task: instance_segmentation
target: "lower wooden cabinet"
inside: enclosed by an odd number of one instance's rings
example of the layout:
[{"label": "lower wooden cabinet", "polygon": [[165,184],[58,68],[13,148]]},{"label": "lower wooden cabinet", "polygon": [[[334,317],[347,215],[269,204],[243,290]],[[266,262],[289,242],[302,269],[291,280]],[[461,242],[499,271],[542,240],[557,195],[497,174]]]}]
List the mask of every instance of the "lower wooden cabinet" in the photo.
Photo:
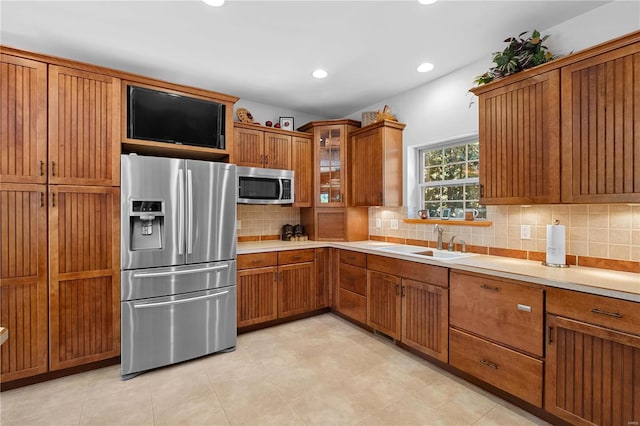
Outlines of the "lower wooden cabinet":
[{"label": "lower wooden cabinet", "polygon": [[[237,327],[241,327],[260,323],[276,319],[277,317],[277,266],[269,266],[267,267],[238,270],[237,275]],[[242,257],[247,255],[241,255],[237,257],[239,261]],[[240,268],[240,261],[237,266]]]},{"label": "lower wooden cabinet", "polygon": [[0,250],[2,257],[0,272],[0,325],[9,329],[8,339],[0,348],[1,383],[42,373],[48,371],[48,295],[47,272],[47,225],[46,186],[31,184],[6,184],[0,184]]},{"label": "lower wooden cabinet", "polygon": [[449,363],[453,366],[538,407],[542,407],[543,367],[543,361],[504,347],[452,328],[449,334],[450,344],[450,356]]},{"label": "lower wooden cabinet", "polygon": [[363,324],[367,323],[367,287],[366,254],[347,250],[339,250],[337,254],[338,258],[337,296],[336,305],[338,312]]},{"label": "lower wooden cabinet", "polygon": [[312,248],[305,250],[286,251],[278,253],[278,318],[282,318],[310,311],[315,308],[315,252]]},{"label": "lower wooden cabinet", "polygon": [[314,249],[304,249],[239,255],[237,259],[237,327],[253,325],[310,311],[316,309],[316,266],[315,259],[316,255]]},{"label": "lower wooden cabinet", "polygon": [[[448,362],[448,290],[443,288],[385,273],[369,270],[367,279],[368,283],[367,306],[367,324],[373,328],[417,350],[427,354],[444,362]],[[398,273],[402,273],[402,269],[398,268]]]},{"label": "lower wooden cabinet", "polygon": [[329,307],[330,303],[330,295],[332,274],[331,267],[332,267],[331,256],[332,249],[328,248],[315,248],[315,308],[318,309]]},{"label": "lower wooden cabinet", "polygon": [[638,322],[640,315],[640,303],[613,299],[601,296],[560,289],[550,288],[547,292],[547,328],[545,386],[545,410],[573,424],[624,425],[634,424],[640,421],[640,326]]},{"label": "lower wooden cabinet", "polygon": [[50,265],[49,316],[50,370],[56,370],[114,357],[120,355],[120,242],[119,215],[120,197],[118,188],[89,186],[56,186],[49,186],[49,261]]}]

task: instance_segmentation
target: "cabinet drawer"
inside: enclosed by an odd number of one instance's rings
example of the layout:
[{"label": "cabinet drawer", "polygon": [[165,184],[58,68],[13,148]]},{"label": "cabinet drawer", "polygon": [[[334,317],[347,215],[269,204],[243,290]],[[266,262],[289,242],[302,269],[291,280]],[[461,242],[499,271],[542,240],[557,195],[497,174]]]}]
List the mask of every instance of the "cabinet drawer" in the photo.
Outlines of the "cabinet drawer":
[{"label": "cabinet drawer", "polygon": [[243,254],[237,256],[237,263],[236,261],[237,270],[270,266],[274,266],[277,265],[277,252],[265,252],[261,253]]},{"label": "cabinet drawer", "polygon": [[547,312],[570,318],[608,327],[614,329],[640,335],[640,303],[601,296],[554,288],[547,288]]},{"label": "cabinet drawer", "polygon": [[466,274],[452,271],[450,275],[450,324],[511,347],[525,351],[542,358],[544,338],[543,334],[544,292],[542,288],[531,287],[497,279],[490,278],[482,275]]},{"label": "cabinet drawer", "polygon": [[338,311],[362,323],[366,323],[367,313],[367,300],[365,297],[344,289],[339,289]]},{"label": "cabinet drawer", "polygon": [[369,255],[367,265],[368,269],[391,274],[405,278],[427,283],[447,288],[449,283],[448,268],[425,264],[421,263],[402,260],[390,257],[374,255]]},{"label": "cabinet drawer", "polygon": [[542,396],[543,362],[520,353],[450,328],[449,339],[449,363],[453,366],[538,407],[542,407]]},{"label": "cabinet drawer", "polygon": [[365,268],[367,267],[367,261],[366,254],[358,252],[345,250],[340,250],[340,262],[343,263],[349,264],[360,267]]},{"label": "cabinet drawer", "polygon": [[278,252],[278,263],[279,265],[295,263],[309,262],[313,262],[315,258],[315,253],[314,249],[305,249],[303,250],[289,250]]},{"label": "cabinet drawer", "polygon": [[367,286],[367,278],[366,269],[347,264],[341,263],[340,266],[339,285],[341,289],[345,289],[354,292],[363,296],[366,296]]}]

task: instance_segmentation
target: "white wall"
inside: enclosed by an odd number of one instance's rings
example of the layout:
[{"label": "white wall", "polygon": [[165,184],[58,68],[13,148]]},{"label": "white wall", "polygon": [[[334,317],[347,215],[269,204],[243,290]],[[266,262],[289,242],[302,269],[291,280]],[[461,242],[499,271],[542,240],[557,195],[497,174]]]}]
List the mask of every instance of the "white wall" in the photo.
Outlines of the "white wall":
[{"label": "white wall", "polygon": [[254,121],[264,126],[266,121],[271,121],[275,124],[279,121],[279,117],[294,117],[294,126],[296,129],[310,121],[326,120],[328,117],[322,117],[288,109],[282,107],[256,102],[246,99],[241,99],[234,105],[234,121],[238,121],[236,115],[235,115],[238,108],[246,108],[252,114]]},{"label": "white wall", "polygon": [[[475,99],[468,91],[473,85],[474,78],[487,70],[491,64],[491,52],[487,52],[486,57],[454,72],[410,91],[376,103],[352,114],[348,118],[360,120],[362,111],[375,111],[388,104],[400,121],[407,124],[403,137],[405,150],[404,161],[404,205],[411,207],[417,202],[417,188],[410,183],[415,182],[415,147],[433,144],[478,132],[478,116],[477,103],[472,103]],[[553,53],[560,54],[568,54],[640,29],[640,1],[614,1],[556,26],[540,32],[551,35],[546,44]],[[496,41],[496,51],[501,48],[500,41]]]}]

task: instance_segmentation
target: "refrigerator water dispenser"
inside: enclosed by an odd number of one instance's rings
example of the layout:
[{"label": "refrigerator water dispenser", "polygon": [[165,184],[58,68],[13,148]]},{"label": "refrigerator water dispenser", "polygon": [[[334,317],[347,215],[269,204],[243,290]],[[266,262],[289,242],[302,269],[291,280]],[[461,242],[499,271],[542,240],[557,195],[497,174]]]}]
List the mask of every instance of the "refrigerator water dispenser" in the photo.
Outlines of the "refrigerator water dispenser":
[{"label": "refrigerator water dispenser", "polygon": [[143,250],[163,249],[162,245],[164,229],[164,202],[155,200],[151,201],[147,200],[134,200],[131,202],[130,217],[130,238],[131,246],[131,251]]}]

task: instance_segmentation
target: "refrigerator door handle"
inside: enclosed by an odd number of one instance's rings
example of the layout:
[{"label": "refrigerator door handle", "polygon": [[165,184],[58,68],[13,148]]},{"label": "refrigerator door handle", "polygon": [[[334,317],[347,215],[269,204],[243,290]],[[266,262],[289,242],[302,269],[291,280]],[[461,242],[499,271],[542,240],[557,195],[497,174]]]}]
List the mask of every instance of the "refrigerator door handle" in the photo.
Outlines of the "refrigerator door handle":
[{"label": "refrigerator door handle", "polygon": [[188,210],[187,225],[187,254],[192,254],[193,250],[193,220],[194,222],[193,213],[193,185],[192,170],[187,168],[187,196],[188,200],[186,205]]},{"label": "refrigerator door handle", "polygon": [[193,297],[194,298],[182,299],[173,301],[169,301],[152,303],[134,304],[134,308],[138,309],[143,308],[159,307],[160,306],[175,305],[179,304],[192,302],[194,301],[208,299],[225,295],[229,293],[229,291],[224,291],[222,292],[216,293],[208,295]]},{"label": "refrigerator door handle", "polygon": [[180,168],[178,176],[178,243],[178,254],[183,256],[184,242],[184,224],[185,220],[184,205],[184,171]]},{"label": "refrigerator door handle", "polygon": [[226,269],[230,267],[227,263],[223,265],[219,265],[207,267],[200,268],[196,268],[184,270],[172,271],[153,272],[139,273],[135,273],[132,278],[149,278],[169,276],[178,275],[183,275],[204,272],[216,271]]}]

